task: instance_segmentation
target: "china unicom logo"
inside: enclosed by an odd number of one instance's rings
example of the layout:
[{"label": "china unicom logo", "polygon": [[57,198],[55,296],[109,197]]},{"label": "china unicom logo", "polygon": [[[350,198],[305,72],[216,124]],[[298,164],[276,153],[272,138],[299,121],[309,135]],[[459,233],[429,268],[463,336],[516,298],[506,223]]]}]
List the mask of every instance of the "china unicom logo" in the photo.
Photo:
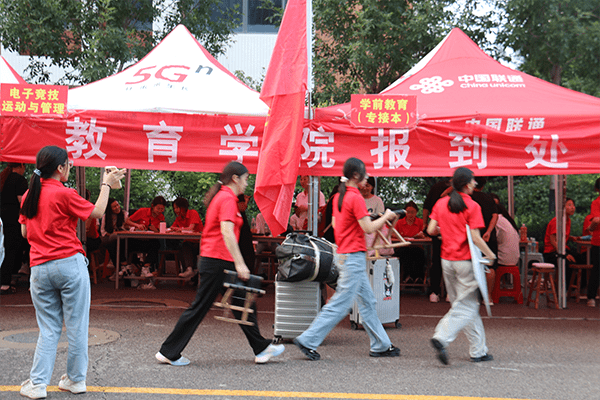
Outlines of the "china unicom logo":
[{"label": "china unicom logo", "polygon": [[444,80],[443,82],[441,76],[435,76],[430,78],[424,78],[420,79],[419,84],[415,84],[410,86],[410,90],[420,90],[422,94],[440,93],[444,91],[444,87],[450,87],[455,83],[451,80]]}]

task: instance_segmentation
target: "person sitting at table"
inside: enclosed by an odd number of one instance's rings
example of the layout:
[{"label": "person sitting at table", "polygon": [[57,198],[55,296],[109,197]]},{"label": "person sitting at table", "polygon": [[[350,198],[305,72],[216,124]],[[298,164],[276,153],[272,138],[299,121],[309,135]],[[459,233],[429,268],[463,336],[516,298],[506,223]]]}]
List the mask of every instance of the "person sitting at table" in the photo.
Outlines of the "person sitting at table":
[{"label": "person sitting at table", "polygon": [[[165,219],[163,214],[166,206],[166,201],[163,196],[156,196],[153,200],[150,207],[138,209],[134,214],[126,218],[125,227],[140,231],[146,231],[159,232],[160,225]],[[158,252],[160,245],[158,239],[129,239],[129,250],[131,255],[134,251],[148,254],[141,272],[141,277],[152,277],[151,269],[155,269],[158,262]],[[150,282],[146,285],[142,285],[141,288],[154,288],[153,282]],[[128,262],[130,265],[132,260],[129,256]]]},{"label": "person sitting at table", "polygon": [[[554,264],[556,268],[558,255],[557,248],[557,220],[555,216],[548,224],[546,229],[544,241],[544,253],[543,251],[544,262]],[[566,234],[565,239],[565,243],[572,239],[576,240],[579,238],[571,237],[570,235],[571,225],[571,221],[570,217],[574,214],[576,209],[573,199],[568,198],[565,203],[566,225],[565,230]],[[567,255],[566,258],[567,265],[566,272],[566,282],[570,282],[571,269],[567,266],[572,263],[576,263],[574,256],[570,251],[568,246],[566,246]]]},{"label": "person sitting at table", "polygon": [[116,252],[117,236],[116,232],[125,230],[125,221],[127,218],[128,214],[121,206],[115,198],[109,198],[105,214],[101,220],[100,229],[100,233],[103,246],[108,250],[110,258],[114,265],[116,265]]},{"label": "person sitting at table", "polygon": [[[170,229],[171,231],[180,232],[186,231],[198,233],[203,231],[203,225],[200,217],[197,211],[189,209],[189,204],[188,200],[182,197],[178,197],[173,201],[172,205],[176,218]],[[179,273],[179,277],[190,279],[195,276],[197,272],[194,267],[196,263],[196,259],[199,254],[199,239],[185,239],[180,245],[178,257],[182,265],[183,272]]]},{"label": "person sitting at table", "polygon": [[[407,246],[403,247],[397,247],[394,252],[394,255],[399,258],[403,270],[402,283],[409,283],[412,281],[419,283],[423,282],[426,257],[424,249],[417,246]],[[414,201],[409,201],[404,208],[406,212],[405,218],[399,219],[394,227],[402,237],[410,239],[411,238],[419,239],[426,238],[423,231],[424,225],[423,220],[417,217],[418,207]]]},{"label": "person sitting at table", "polygon": [[292,216],[290,217],[290,221],[289,223],[292,229],[296,231],[301,230],[306,230],[307,228],[307,219],[300,217],[300,211],[298,207],[297,208],[295,204],[292,204],[292,208],[293,212]]},{"label": "person sitting at table", "polygon": [[[520,236],[518,230],[500,213],[495,227],[496,233],[498,250],[497,255],[499,266],[513,266],[518,265],[520,254],[519,244],[520,240]],[[488,279],[487,283],[490,300],[494,288],[495,282]],[[504,277],[513,277],[509,274],[505,274]]]}]

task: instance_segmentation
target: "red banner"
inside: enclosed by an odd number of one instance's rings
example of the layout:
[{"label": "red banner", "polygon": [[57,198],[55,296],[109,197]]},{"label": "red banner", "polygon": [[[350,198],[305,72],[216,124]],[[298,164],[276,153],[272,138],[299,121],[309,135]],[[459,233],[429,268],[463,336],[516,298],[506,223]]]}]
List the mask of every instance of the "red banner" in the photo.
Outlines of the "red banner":
[{"label": "red banner", "polygon": [[0,84],[0,97],[1,101],[0,110],[0,115],[7,116],[36,117],[57,117],[62,118],[66,117],[68,93],[68,86],[44,85],[16,84]]},{"label": "red banner", "polygon": [[415,95],[392,95],[378,94],[356,95],[351,95],[351,121],[354,126],[364,128],[385,128],[398,129],[409,128],[415,126],[417,121],[417,100]]}]

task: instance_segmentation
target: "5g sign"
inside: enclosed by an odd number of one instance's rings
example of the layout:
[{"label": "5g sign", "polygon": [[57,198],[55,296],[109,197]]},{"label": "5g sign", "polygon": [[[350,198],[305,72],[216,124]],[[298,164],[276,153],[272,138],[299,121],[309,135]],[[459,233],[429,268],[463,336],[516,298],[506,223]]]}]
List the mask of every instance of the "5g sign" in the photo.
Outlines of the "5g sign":
[{"label": "5g sign", "polygon": [[[153,76],[157,79],[175,83],[182,83],[189,75],[190,67],[182,65],[168,65],[158,68],[157,66],[153,66],[141,68],[133,74],[133,77],[139,79],[127,82],[125,84],[139,84],[148,80]],[[194,73],[201,73],[203,70],[205,75],[211,75],[213,68],[201,65],[200,64]]]}]

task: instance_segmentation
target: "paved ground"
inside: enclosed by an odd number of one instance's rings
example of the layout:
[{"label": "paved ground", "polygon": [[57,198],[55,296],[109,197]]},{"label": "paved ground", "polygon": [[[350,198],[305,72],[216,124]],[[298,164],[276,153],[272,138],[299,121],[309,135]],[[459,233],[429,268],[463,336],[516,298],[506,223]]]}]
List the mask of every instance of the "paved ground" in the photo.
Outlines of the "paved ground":
[{"label": "paved ground", "polygon": [[[352,331],[347,318],[334,330],[319,349],[322,359],[316,362],[307,361],[292,344],[286,344],[286,353],[266,365],[254,365],[251,351],[237,325],[214,320],[217,311],[210,312],[184,353],[193,362],[188,366],[179,368],[158,364],[153,357],[186,305],[194,298],[195,290],[166,284],[153,291],[122,289],[116,292],[109,282],[93,285],[90,329],[100,343],[89,347],[90,363],[87,382],[89,393],[76,396],[78,400],[92,399],[179,399],[183,396],[202,399],[303,398],[446,400],[469,398],[572,400],[600,399],[600,310],[570,301],[566,310],[550,310],[543,305],[540,311],[520,305],[504,303],[493,306],[494,318],[484,318],[489,349],[496,359],[492,362],[475,364],[468,361],[467,343],[463,334],[449,347],[451,365],[446,367],[439,364],[429,343],[435,325],[450,306],[446,303],[431,304],[424,295],[412,292],[401,295],[401,330],[389,326],[387,331],[393,341],[402,351],[402,357],[391,359],[376,359],[368,356],[368,338],[364,331]],[[34,311],[27,290],[21,287],[18,293],[0,298],[0,333],[14,341],[32,343],[10,346],[5,336],[0,342],[0,399],[18,399],[19,384],[27,378],[32,361],[36,327]],[[272,287],[259,301],[260,329],[267,338],[273,334],[274,296]],[[60,347],[51,384],[55,385],[66,369],[66,348]],[[50,386],[48,399],[68,399],[72,394],[58,392],[56,386]]]}]

